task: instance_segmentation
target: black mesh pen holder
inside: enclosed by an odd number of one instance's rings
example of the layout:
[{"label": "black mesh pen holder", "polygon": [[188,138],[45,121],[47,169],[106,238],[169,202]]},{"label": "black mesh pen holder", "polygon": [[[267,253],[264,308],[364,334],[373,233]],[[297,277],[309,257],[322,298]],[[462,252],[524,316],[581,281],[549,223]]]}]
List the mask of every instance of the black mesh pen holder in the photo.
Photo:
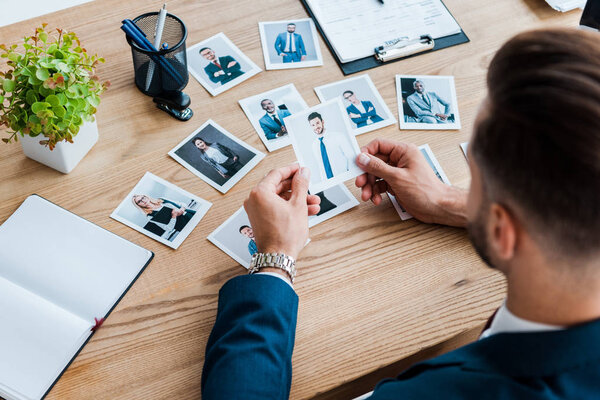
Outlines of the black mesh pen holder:
[{"label": "black mesh pen holder", "polygon": [[[187,29],[182,20],[171,14],[167,13],[161,38],[161,42],[156,51],[149,51],[141,48],[127,36],[127,40],[131,48],[134,67],[135,83],[139,90],[146,95],[154,97],[154,101],[159,108],[167,112],[176,118],[183,120],[189,119],[193,113],[188,107],[191,99],[182,91],[186,86],[189,80],[187,66],[186,47]],[[150,12],[136,17],[133,21],[139,29],[143,32],[150,43],[154,44],[155,31],[157,26],[159,12]]]}]

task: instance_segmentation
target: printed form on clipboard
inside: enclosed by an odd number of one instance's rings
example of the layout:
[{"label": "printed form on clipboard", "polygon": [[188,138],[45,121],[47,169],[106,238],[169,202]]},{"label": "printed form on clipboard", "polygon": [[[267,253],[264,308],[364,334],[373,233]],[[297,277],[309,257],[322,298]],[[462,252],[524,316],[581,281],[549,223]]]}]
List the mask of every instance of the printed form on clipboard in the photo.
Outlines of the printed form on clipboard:
[{"label": "printed form on clipboard", "polygon": [[445,6],[441,0],[405,0],[387,1],[383,4],[374,0],[305,0],[311,9],[341,62],[345,63],[374,55],[375,48],[386,42],[402,37],[411,38],[418,38],[424,35],[429,35],[434,39],[451,35],[461,32],[461,28]]}]

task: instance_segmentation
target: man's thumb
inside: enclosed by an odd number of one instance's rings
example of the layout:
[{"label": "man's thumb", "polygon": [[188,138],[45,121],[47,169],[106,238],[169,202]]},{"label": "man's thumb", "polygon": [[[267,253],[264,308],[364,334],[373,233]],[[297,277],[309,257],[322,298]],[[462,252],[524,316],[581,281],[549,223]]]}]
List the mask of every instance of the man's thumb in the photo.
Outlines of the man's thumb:
[{"label": "man's thumb", "polygon": [[297,171],[292,180],[292,195],[291,197],[292,201],[306,204],[306,200],[308,191],[310,176],[310,169],[306,167],[302,167]]},{"label": "man's thumb", "polygon": [[377,157],[364,152],[362,152],[357,158],[357,163],[361,169],[370,174],[376,176],[385,180],[392,176],[394,172],[395,168],[386,163]]}]

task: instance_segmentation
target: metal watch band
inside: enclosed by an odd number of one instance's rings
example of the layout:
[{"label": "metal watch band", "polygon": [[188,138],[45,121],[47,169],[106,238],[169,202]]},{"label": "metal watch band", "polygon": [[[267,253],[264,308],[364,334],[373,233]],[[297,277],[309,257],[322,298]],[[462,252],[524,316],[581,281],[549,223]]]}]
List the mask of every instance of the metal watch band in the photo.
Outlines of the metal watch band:
[{"label": "metal watch band", "polygon": [[262,268],[267,267],[278,268],[284,270],[288,275],[293,284],[296,274],[296,269],[295,267],[296,261],[291,257],[281,253],[255,253],[252,257],[249,269],[249,274],[253,274],[257,272]]}]

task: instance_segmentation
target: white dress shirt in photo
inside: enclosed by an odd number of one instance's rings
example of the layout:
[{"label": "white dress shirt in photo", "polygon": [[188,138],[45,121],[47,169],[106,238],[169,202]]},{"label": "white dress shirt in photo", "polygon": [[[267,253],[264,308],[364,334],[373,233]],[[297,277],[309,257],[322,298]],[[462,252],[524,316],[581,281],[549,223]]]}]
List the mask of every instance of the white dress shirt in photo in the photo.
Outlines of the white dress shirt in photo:
[{"label": "white dress shirt in photo", "polygon": [[[293,34],[288,32],[287,35],[286,43],[284,52],[292,52],[292,53],[296,51],[295,46]],[[291,51],[290,49],[291,47]]]},{"label": "white dress shirt in photo", "polygon": [[312,147],[313,155],[319,167],[319,175],[313,174],[310,181],[319,182],[328,179],[326,174],[321,151],[321,143],[320,138],[322,136],[333,175],[333,177],[349,170],[353,159],[353,151],[345,136],[341,133],[330,131],[324,129],[322,135],[317,137],[313,140]]},{"label": "white dress shirt in photo", "polygon": [[209,146],[208,145],[205,151],[205,152],[208,157],[212,159],[216,162],[220,164],[222,164],[227,161],[228,157],[222,153],[217,149]]}]

